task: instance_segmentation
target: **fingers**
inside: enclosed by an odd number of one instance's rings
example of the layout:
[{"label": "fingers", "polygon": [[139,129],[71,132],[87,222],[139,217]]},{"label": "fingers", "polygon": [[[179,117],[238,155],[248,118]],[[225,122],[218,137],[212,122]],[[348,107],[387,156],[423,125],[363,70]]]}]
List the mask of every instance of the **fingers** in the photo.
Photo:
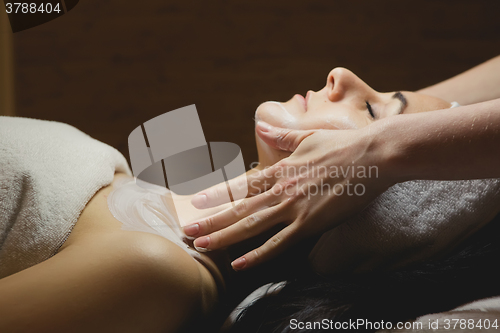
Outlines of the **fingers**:
[{"label": "fingers", "polygon": [[202,252],[226,247],[255,236],[261,234],[286,218],[283,213],[283,203],[263,210],[248,216],[236,223],[220,231],[212,233],[208,236],[197,238],[194,243],[196,249]]},{"label": "fingers", "polygon": [[237,259],[231,263],[234,270],[245,270],[253,267],[271,259],[284,252],[299,240],[299,233],[295,231],[295,227],[291,224],[279,232],[260,247],[252,251]]},{"label": "fingers", "polygon": [[[214,207],[227,203],[228,193],[228,187],[233,194],[238,193],[247,193],[247,196],[255,195],[263,192],[275,184],[274,172],[268,168],[251,174],[244,174],[228,181],[211,187],[196,194],[191,200],[192,205],[198,209],[202,209]],[[240,198],[232,198],[235,200],[242,199]]]},{"label": "fingers", "polygon": [[295,130],[276,127],[270,125],[262,121],[257,121],[256,131],[260,138],[270,146],[276,149],[292,152],[295,151],[299,144],[307,137],[315,132],[315,130]]},{"label": "fingers", "polygon": [[184,233],[190,237],[198,237],[209,234],[229,226],[243,219],[253,213],[257,211],[274,205],[278,202],[279,198],[273,195],[261,194],[261,195],[246,199],[243,200],[234,207],[213,215],[184,227]]},{"label": "fingers", "polygon": [[[222,182],[194,195],[191,202],[195,208],[202,209],[218,206],[229,202],[228,199],[229,198],[228,191],[228,182]],[[231,181],[235,187],[240,188],[246,186],[247,182],[246,177],[246,173],[241,175],[231,180]]]}]

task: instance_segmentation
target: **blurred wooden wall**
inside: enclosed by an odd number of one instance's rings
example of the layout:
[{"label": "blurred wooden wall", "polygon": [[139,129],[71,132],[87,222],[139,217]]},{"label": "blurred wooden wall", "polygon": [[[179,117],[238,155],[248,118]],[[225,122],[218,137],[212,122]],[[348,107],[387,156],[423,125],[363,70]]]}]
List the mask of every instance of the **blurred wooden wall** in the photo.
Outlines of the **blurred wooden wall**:
[{"label": "blurred wooden wall", "polygon": [[127,156],[127,138],[130,131],[143,122],[165,112],[194,103],[198,108],[207,141],[230,141],[241,145],[247,165],[256,160],[252,117],[257,106],[265,100],[287,100],[295,94],[322,88],[331,69],[339,65],[351,69],[375,89],[382,91],[418,89],[457,74],[500,53],[500,0],[434,0],[430,1],[362,0],[349,1],[287,0],[212,0],[152,0],[144,1],[122,0],[82,0],[74,9],[62,17],[43,25],[14,35],[16,94],[17,115],[66,122],[117,148]]},{"label": "blurred wooden wall", "polygon": [[[0,115],[14,115],[14,85],[13,76],[14,70],[13,66],[12,33],[5,10],[0,10]],[[4,8],[1,5],[0,8]]]}]

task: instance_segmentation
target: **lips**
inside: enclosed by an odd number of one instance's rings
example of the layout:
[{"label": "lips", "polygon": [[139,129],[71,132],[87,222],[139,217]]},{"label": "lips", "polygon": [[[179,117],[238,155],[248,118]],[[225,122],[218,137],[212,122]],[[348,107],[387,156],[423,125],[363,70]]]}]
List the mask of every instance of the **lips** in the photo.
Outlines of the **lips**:
[{"label": "lips", "polygon": [[293,96],[303,105],[305,111],[307,111],[307,105],[306,98],[305,98],[301,95],[300,94],[297,94]]}]

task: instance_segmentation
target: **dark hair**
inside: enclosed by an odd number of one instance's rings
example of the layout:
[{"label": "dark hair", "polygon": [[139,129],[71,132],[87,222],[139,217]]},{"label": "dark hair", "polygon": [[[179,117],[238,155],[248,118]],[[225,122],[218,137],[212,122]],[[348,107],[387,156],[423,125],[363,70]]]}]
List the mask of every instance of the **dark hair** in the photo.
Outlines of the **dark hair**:
[{"label": "dark hair", "polygon": [[[315,332],[319,329],[291,329],[290,322],[293,318],[298,322],[320,322],[324,319],[343,322],[351,320],[363,319],[373,322],[390,322],[407,321],[426,314],[447,311],[466,303],[482,298],[500,295],[500,270],[496,267],[500,254],[500,213],[495,219],[444,258],[432,260],[395,271],[377,271],[361,274],[346,274],[327,279],[310,272],[299,273],[289,279],[279,293],[271,294],[255,302],[240,313],[230,332],[246,333],[289,332]],[[375,332],[375,328],[364,332]]]}]

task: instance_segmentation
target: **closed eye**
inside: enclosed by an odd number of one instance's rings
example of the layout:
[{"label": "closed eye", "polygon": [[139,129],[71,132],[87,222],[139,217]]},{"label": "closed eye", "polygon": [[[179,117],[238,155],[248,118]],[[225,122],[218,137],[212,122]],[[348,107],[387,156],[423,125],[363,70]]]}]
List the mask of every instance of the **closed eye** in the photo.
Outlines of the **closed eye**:
[{"label": "closed eye", "polygon": [[371,106],[369,102],[367,101],[365,101],[367,109],[368,109],[368,111],[372,117],[374,119],[375,119],[375,115],[374,114]]}]

